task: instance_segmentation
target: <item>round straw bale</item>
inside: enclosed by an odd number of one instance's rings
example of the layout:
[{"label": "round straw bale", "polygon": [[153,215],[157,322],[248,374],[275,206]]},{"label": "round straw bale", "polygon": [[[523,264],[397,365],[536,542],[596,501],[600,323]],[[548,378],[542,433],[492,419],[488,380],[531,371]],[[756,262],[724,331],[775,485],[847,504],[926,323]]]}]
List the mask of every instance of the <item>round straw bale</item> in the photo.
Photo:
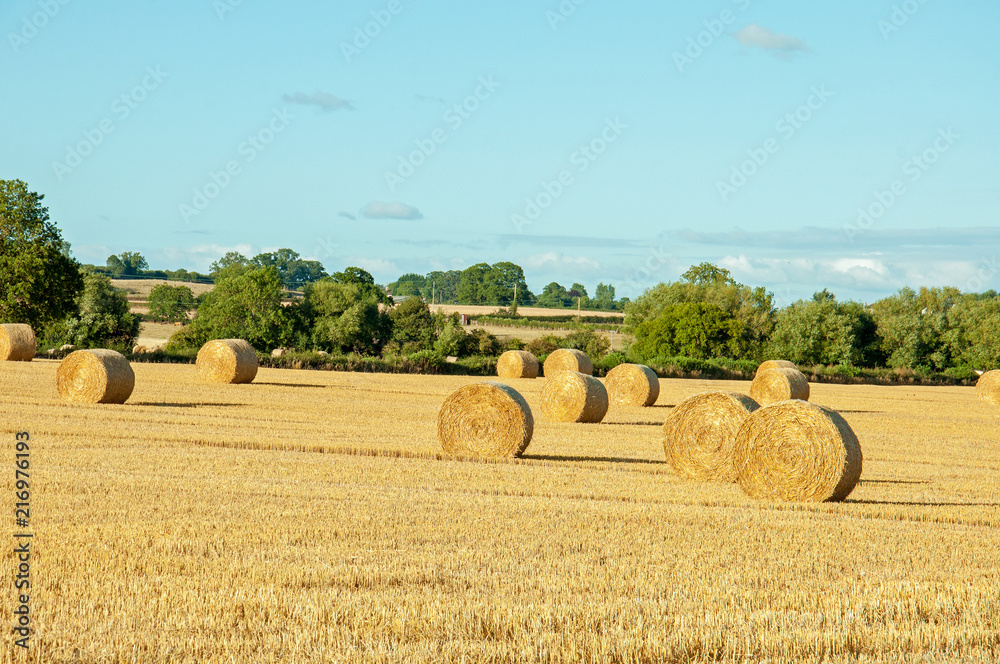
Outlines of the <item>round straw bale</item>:
[{"label": "round straw bale", "polygon": [[658,397],[660,389],[659,380],[655,372],[645,365],[629,364],[620,364],[612,369],[605,378],[604,384],[611,404],[617,405],[646,407],[654,405]]},{"label": "round straw bale", "polygon": [[761,405],[765,405],[791,399],[809,401],[810,389],[808,381],[804,374],[793,368],[778,368],[758,371],[752,382],[749,395]]},{"label": "round straw bale", "polygon": [[5,324],[0,326],[0,361],[32,361],[36,351],[36,339],[32,327],[25,324]]},{"label": "round straw bale", "polygon": [[737,433],[734,448],[734,461],[738,482],[745,493],[756,498],[808,502],[840,501],[847,497],[859,481],[862,471],[862,452],[858,439],[848,423],[836,411],[800,400],[789,400],[761,407],[748,416]]},{"label": "round straw bale", "polygon": [[571,371],[591,375],[593,374],[593,364],[587,355],[581,351],[576,349],[558,349],[550,354],[545,361],[543,367],[544,375],[549,378],[559,371]]},{"label": "round straw bale", "polygon": [[439,411],[437,423],[438,436],[445,453],[494,458],[520,456],[529,445],[533,432],[533,418],[530,408],[524,399],[513,387],[497,382],[483,382],[461,387],[447,398]]},{"label": "round straw bale", "polygon": [[786,368],[797,369],[797,366],[792,362],[785,360],[768,360],[761,363],[757,368],[756,373],[769,369]]},{"label": "round straw bale", "polygon": [[116,351],[104,349],[74,351],[61,362],[57,372],[57,389],[64,400],[74,403],[95,404],[124,404],[130,396],[134,388],[135,378],[134,373],[127,359]]},{"label": "round straw bale", "polygon": [[608,394],[603,384],[597,379],[579,372],[567,371],[559,371],[546,379],[541,394],[541,412],[547,419],[560,422],[600,423],[608,410]]},{"label": "round straw bale", "polygon": [[133,355],[139,355],[146,354],[148,351],[147,347],[143,345],[137,345],[133,347],[132,352]]},{"label": "round straw bale", "polygon": [[500,357],[497,363],[497,375],[501,378],[537,378],[539,371],[539,366],[537,358],[531,352],[520,350],[511,350],[503,353]]},{"label": "round straw bale", "polygon": [[663,427],[663,443],[667,461],[681,477],[702,481],[735,482],[737,477],[733,461],[733,448],[737,432],[748,416],[759,408],[759,403],[746,395],[730,392],[708,392],[690,396],[669,412]]},{"label": "round straw bale", "polygon": [[254,348],[246,341],[239,339],[210,340],[199,351],[196,362],[196,372],[199,379],[206,382],[223,383],[251,383],[255,377],[258,369],[258,360]]},{"label": "round straw bale", "polygon": [[981,375],[976,384],[976,390],[981,401],[1000,407],[1000,370],[991,370]]}]

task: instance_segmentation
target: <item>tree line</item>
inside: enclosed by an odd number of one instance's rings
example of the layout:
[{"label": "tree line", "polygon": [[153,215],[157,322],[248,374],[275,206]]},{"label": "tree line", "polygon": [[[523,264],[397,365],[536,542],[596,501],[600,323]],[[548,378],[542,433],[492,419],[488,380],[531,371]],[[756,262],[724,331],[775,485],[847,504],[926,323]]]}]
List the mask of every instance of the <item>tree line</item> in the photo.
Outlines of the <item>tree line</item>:
[{"label": "tree line", "polygon": [[[995,291],[965,293],[953,287],[905,289],[871,304],[839,300],[827,290],[778,309],[767,289],[738,283],[729,271],[708,263],[690,267],[677,281],[660,283],[633,300],[615,300],[614,286],[599,284],[592,299],[580,283],[568,289],[552,282],[536,297],[527,287],[522,269],[513,263],[477,264],[466,269],[404,276],[386,288],[375,283],[371,273],[354,266],[329,275],[319,262],[305,260],[288,248],[248,258],[234,252],[220,258],[210,267],[215,289],[196,298],[186,286],[158,285],[149,296],[151,320],[192,320],[170,339],[171,350],[191,350],[214,338],[241,337],[263,352],[279,347],[373,356],[425,354],[430,357],[471,355],[494,356],[505,349],[523,346],[515,340],[504,344],[481,328],[468,333],[454,316],[432,313],[429,302],[485,304],[516,309],[516,305],[571,306],[594,308],[596,303],[625,309],[624,328],[634,339],[619,359],[662,365],[664,358],[723,359],[748,362],[780,357],[804,366],[860,367],[947,373],[957,378],[971,378],[973,370],[1000,367],[1000,298]],[[111,284],[108,273],[78,264],[38,195],[20,180],[0,180],[0,321],[32,324],[42,344],[129,349],[138,334],[141,318],[131,313],[125,295]],[[593,330],[582,329],[567,337],[549,337],[531,344],[531,349],[543,355],[560,343],[582,348],[598,357],[607,350]],[[140,254],[128,253],[109,258],[107,269],[143,271],[148,267]],[[397,304],[387,291],[411,296]]]},{"label": "tree line", "polygon": [[407,273],[387,285],[387,291],[397,298],[412,296],[420,297],[432,304],[451,304],[496,306],[516,309],[518,305],[552,308],[599,310],[623,310],[629,298],[615,299],[615,289],[613,285],[601,283],[597,285],[594,297],[590,297],[585,286],[576,282],[568,289],[556,282],[550,282],[537,297],[528,287],[521,267],[511,262],[499,262],[494,264],[479,263],[462,270],[434,271],[424,275]]}]

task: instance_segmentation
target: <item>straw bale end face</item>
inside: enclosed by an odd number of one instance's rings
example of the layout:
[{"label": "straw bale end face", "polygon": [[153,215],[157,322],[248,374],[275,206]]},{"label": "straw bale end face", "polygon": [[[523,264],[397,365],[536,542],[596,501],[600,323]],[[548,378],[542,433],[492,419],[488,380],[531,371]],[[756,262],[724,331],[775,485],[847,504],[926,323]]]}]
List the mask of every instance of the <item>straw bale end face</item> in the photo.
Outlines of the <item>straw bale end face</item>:
[{"label": "straw bale end face", "polygon": [[980,376],[976,384],[976,388],[979,399],[984,402],[994,406],[1000,406],[1000,370],[991,370]]},{"label": "straw bale end face", "polygon": [[863,461],[860,443],[850,426],[837,411],[799,400],[789,400],[761,407],[747,417],[737,433],[734,448],[734,461],[739,485],[750,497],[774,500],[808,502],[842,501],[850,494],[860,479]]},{"label": "straw bale end face", "polygon": [[804,374],[793,368],[759,369],[752,382],[749,395],[762,406],[782,401],[793,399],[808,401],[810,394],[810,389],[808,381]]},{"label": "straw bale end face", "polygon": [[746,395],[730,392],[707,392],[689,397],[669,412],[663,427],[663,443],[667,461],[681,477],[702,481],[736,482],[737,477],[734,461],[734,446],[737,433],[748,416],[759,408],[759,403]]},{"label": "straw bale end face", "polygon": [[487,458],[502,458],[520,456],[530,443],[533,433],[533,416],[527,403],[521,395],[511,387],[502,383],[489,381],[465,386],[452,393],[444,402],[438,414],[437,425],[438,438],[445,452],[456,455],[468,455]]},{"label": "straw bale end face", "polygon": [[558,422],[600,423],[608,411],[608,394],[603,384],[595,377],[572,371],[559,371],[547,378],[541,394],[541,412],[547,419]]},{"label": "straw bale end face", "polygon": [[34,358],[36,351],[36,339],[32,326],[24,324],[5,324],[0,326],[0,361],[30,361]]},{"label": "straw bale end face", "polygon": [[210,340],[199,351],[196,362],[196,372],[199,379],[204,382],[238,384],[253,382],[258,370],[258,361],[255,349],[246,341],[239,339]]},{"label": "straw bale end face", "polygon": [[498,377],[506,379],[525,378],[533,379],[538,377],[539,371],[539,364],[537,359],[531,352],[520,350],[513,350],[505,352],[501,355],[497,363],[497,373]]},{"label": "straw bale end face", "polygon": [[594,368],[592,362],[588,356],[580,350],[574,349],[557,349],[550,354],[546,359],[543,366],[544,376],[551,377],[556,373],[560,371],[569,371],[576,372],[592,376]]},{"label": "straw bale end face", "polygon": [[659,379],[654,371],[645,365],[629,364],[620,364],[611,370],[605,378],[604,384],[607,391],[610,403],[614,405],[648,407],[654,405],[660,393]]},{"label": "straw bale end face", "polygon": [[134,373],[127,359],[118,352],[104,349],[74,351],[61,362],[57,372],[57,389],[63,399],[71,403],[92,404],[124,404],[134,390],[135,378]]}]

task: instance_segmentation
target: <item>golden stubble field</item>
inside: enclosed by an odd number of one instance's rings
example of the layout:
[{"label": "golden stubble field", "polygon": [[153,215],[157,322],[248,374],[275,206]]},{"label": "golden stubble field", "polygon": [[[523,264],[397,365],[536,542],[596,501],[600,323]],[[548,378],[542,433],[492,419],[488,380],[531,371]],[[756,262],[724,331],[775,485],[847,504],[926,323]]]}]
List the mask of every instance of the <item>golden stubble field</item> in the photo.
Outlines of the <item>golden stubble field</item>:
[{"label": "golden stubble field", "polygon": [[[734,486],[680,481],[665,464],[659,432],[666,413],[686,396],[710,389],[748,390],[749,383],[664,379],[658,404],[650,409],[613,409],[599,426],[542,422],[538,406],[543,379],[511,381],[533,407],[537,429],[524,459],[490,463],[441,457],[434,425],[439,405],[454,390],[479,378],[355,374],[262,369],[253,385],[219,387],[194,383],[194,366],[135,364],[137,387],[124,406],[75,406],[62,403],[55,392],[56,361],[0,365],[0,419],[5,443],[3,510],[14,533],[14,433],[26,429],[32,436],[33,625],[36,630],[27,657],[4,625],[4,662],[648,662],[757,661],[990,662],[1000,659],[1000,412],[978,402],[973,388],[885,387],[813,385],[813,401],[839,409],[856,430],[865,454],[863,480],[844,504],[757,503]],[[8,623],[14,608],[14,543],[6,538],[0,605]]]}]

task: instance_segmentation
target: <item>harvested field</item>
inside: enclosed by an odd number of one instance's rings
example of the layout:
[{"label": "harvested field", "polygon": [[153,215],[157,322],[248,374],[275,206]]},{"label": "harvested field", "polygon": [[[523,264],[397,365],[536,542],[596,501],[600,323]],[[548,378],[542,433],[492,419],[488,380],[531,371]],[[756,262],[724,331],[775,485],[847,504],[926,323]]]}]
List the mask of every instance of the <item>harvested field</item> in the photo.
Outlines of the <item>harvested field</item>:
[{"label": "harvested field", "polygon": [[[979,402],[974,387],[885,387],[812,384],[811,402],[838,409],[857,434],[865,454],[862,480],[844,503],[780,503],[752,500],[735,485],[681,480],[664,461],[661,426],[671,406],[710,389],[748,393],[750,382],[661,379],[661,395],[653,408],[611,408],[601,424],[560,424],[536,417],[533,438],[522,459],[453,461],[441,452],[436,429],[437,412],[449,393],[482,379],[260,369],[253,385],[198,384],[192,365],[135,364],[135,389],[126,405],[85,406],[63,403],[55,390],[56,361],[0,364],[0,419],[10,452],[16,430],[31,433],[34,641],[27,657],[13,647],[11,629],[4,630],[3,662],[562,662],[754,661],[991,662],[1000,657],[1000,578],[996,552],[1000,547],[1000,435],[995,408]],[[14,608],[12,546],[0,577],[0,610],[9,618]],[[544,381],[522,380],[515,385],[536,414]],[[2,509],[14,515],[14,472],[6,472]]]}]

